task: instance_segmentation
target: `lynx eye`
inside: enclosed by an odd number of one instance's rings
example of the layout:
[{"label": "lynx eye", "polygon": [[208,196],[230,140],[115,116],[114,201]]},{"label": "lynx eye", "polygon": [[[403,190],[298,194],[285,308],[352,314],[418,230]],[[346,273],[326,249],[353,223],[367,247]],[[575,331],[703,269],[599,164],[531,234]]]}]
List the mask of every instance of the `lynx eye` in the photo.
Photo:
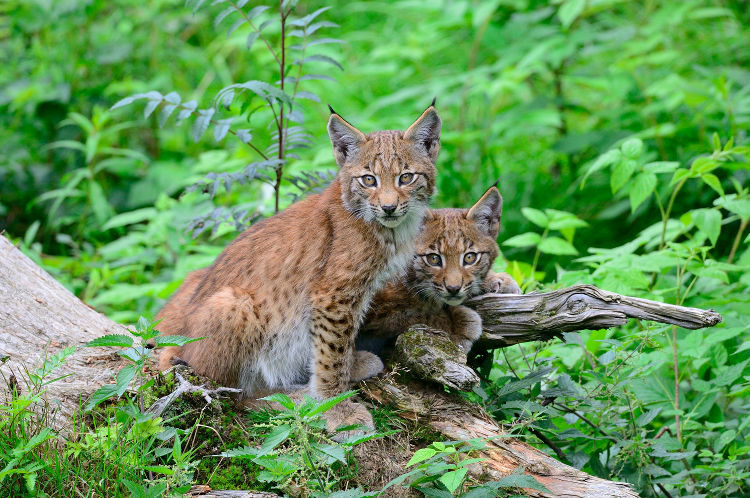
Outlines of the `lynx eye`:
[{"label": "lynx eye", "polygon": [[361,177],[360,178],[360,182],[361,182],[363,186],[372,188],[376,186],[377,184],[377,180],[375,176],[371,175],[365,175]]},{"label": "lynx eye", "polygon": [[440,255],[435,253],[427,254],[427,255],[423,257],[428,265],[438,267],[442,265],[442,259]]},{"label": "lynx eye", "polygon": [[415,175],[412,173],[405,173],[400,175],[399,180],[399,184],[402,185],[407,185],[413,182]]},{"label": "lynx eye", "polygon": [[463,261],[465,266],[469,266],[474,264],[478,261],[479,257],[477,253],[473,252],[469,252],[464,255]]}]

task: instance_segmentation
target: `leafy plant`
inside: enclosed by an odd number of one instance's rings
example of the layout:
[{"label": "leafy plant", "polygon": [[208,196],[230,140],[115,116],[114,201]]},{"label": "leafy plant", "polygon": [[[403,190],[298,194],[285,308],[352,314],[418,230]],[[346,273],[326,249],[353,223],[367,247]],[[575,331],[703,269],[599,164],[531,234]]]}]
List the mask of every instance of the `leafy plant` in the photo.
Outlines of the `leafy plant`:
[{"label": "leafy plant", "polygon": [[[155,348],[171,346],[182,346],[202,339],[176,335],[160,336],[155,327],[160,322],[151,322],[144,317],[140,317],[134,329],[127,329],[131,336],[116,334],[106,335],[88,342],[85,346],[90,347],[117,347],[124,348],[117,354],[130,362],[117,373],[115,383],[102,386],[94,393],[85,408],[88,412],[101,403],[112,398],[120,398],[134,383],[141,412],[145,412],[144,401],[144,392],[153,385],[153,380],[148,380],[144,370]],[[153,341],[153,348],[146,342]],[[135,343],[134,338],[139,340],[139,343]]]},{"label": "leafy plant", "polygon": [[[354,390],[319,402],[308,397],[297,403],[284,394],[278,393],[261,399],[277,403],[283,410],[270,416],[268,422],[255,424],[254,430],[263,442],[258,448],[247,446],[222,452],[219,456],[246,459],[263,468],[256,478],[262,483],[273,483],[274,487],[282,491],[300,487],[309,487],[315,496],[330,496],[340,482],[350,477],[353,471],[351,451],[355,446],[387,434],[371,433],[356,434],[363,428],[354,426],[340,427],[337,432],[356,431],[338,444],[328,436],[325,421],[321,415],[343,401],[355,395]],[[375,496],[372,494],[360,493],[355,496]]]}]

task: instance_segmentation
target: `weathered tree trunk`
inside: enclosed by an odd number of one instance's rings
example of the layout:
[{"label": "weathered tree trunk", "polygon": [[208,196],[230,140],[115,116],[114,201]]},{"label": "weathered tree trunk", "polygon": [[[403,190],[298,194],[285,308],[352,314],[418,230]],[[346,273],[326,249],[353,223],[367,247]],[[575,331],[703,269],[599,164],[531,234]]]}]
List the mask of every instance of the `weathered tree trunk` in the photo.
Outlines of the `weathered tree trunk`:
[{"label": "weathered tree trunk", "polygon": [[[111,321],[84,304],[0,235],[0,355],[10,357],[0,368],[0,372],[7,379],[11,377],[24,378],[24,370],[38,367],[45,354],[53,354],[68,346],[79,346],[104,334],[126,333],[124,327]],[[614,294],[589,286],[576,286],[549,293],[520,296],[490,295],[475,298],[469,304],[479,312],[485,323],[485,331],[479,346],[489,348],[554,337],[564,331],[607,327],[624,323],[627,317],[655,320],[691,328],[715,325],[722,318],[714,312],[673,306]],[[406,387],[381,381],[367,383],[366,396],[375,401],[387,400],[401,407],[403,416],[428,424],[451,439],[482,438],[503,434],[502,429],[477,407],[424,385]],[[627,485],[597,478],[560,463],[530,446],[511,437],[490,441],[484,470],[495,477],[509,474],[521,466],[553,492],[553,496],[637,496]],[[112,379],[113,370],[121,364],[119,357],[105,348],[80,348],[58,373],[69,376],[48,386],[47,398],[59,407],[61,420],[71,416],[95,389]],[[535,491],[528,490],[532,495],[545,496]],[[0,393],[6,389],[0,384]]]},{"label": "weathered tree trunk", "polygon": [[[4,236],[0,236],[0,355],[9,357],[0,367],[0,374],[8,381],[12,375],[24,390],[25,370],[38,369],[46,357],[70,346],[80,346],[102,335],[127,333],[123,326],[113,322],[83,303],[63,286],[11,244]],[[98,387],[111,381],[113,368],[121,364],[120,358],[107,348],[80,348],[60,369],[55,371],[55,377],[69,375],[46,386],[47,391],[44,395],[59,416],[53,420],[59,428]],[[6,391],[4,383],[0,381],[0,392]]]}]

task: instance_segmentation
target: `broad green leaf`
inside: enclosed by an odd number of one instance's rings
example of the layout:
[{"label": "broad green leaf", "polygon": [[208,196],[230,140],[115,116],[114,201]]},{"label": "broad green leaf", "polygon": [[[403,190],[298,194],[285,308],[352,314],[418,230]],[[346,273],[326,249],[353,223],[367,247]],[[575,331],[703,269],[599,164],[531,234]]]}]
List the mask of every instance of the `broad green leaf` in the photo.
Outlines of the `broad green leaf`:
[{"label": "broad green leaf", "polygon": [[719,178],[713,174],[707,173],[702,175],[701,176],[702,180],[721,196],[724,196],[724,191],[721,185]]},{"label": "broad green leaf", "polygon": [[347,462],[345,449],[341,446],[337,445],[329,445],[331,444],[321,445],[315,444],[312,448],[330,457],[336,461],[340,462],[345,464]]},{"label": "broad green leaf", "polygon": [[643,427],[647,425],[653,421],[657,417],[660,412],[662,408],[661,407],[657,407],[641,414],[636,421],[636,422],[639,427]]},{"label": "broad green leaf", "polygon": [[106,335],[93,340],[87,343],[85,346],[90,347],[100,347],[104,346],[123,347],[128,347],[132,346],[133,342],[133,338],[129,336],[118,334],[113,334],[111,335]]},{"label": "broad green leaf", "polygon": [[644,170],[655,174],[664,173],[672,173],[678,168],[680,163],[675,161],[659,161],[655,162],[651,162],[644,165]]},{"label": "broad green leaf", "polygon": [[198,116],[195,121],[193,125],[192,132],[192,137],[194,142],[198,142],[207,129],[211,121],[212,117],[215,112],[213,108],[198,110]]},{"label": "broad green leaf", "polygon": [[102,402],[116,395],[118,389],[116,384],[109,384],[101,387],[94,393],[87,404],[85,408],[86,411],[89,411],[95,407]]},{"label": "broad green leaf", "polygon": [[217,456],[232,458],[237,457],[257,457],[259,453],[258,448],[247,446],[242,447],[225,451],[218,455]]},{"label": "broad green leaf", "polygon": [[612,193],[615,193],[621,189],[630,179],[637,166],[637,162],[632,159],[624,159],[616,163],[613,168],[610,180]]},{"label": "broad green leaf", "polygon": [[549,237],[540,242],[538,246],[539,250],[543,253],[557,255],[577,255],[578,253],[574,246],[565,240],[558,237]]},{"label": "broad green leaf", "polygon": [[523,234],[518,235],[504,241],[502,245],[513,247],[519,247],[536,246],[541,240],[540,234],[532,232],[528,232]]},{"label": "broad green leaf", "polygon": [[451,493],[454,493],[458,487],[462,484],[465,477],[468,471],[468,468],[461,468],[454,471],[448,472],[442,475],[439,479]]},{"label": "broad green leaf", "polygon": [[542,228],[546,228],[549,224],[549,220],[547,216],[541,211],[533,208],[525,207],[521,209],[523,216],[533,223]]},{"label": "broad green leaf", "polygon": [[629,195],[631,207],[631,212],[633,212],[649,197],[656,187],[657,181],[655,174],[647,172],[643,172],[636,176],[631,186]]},{"label": "broad green leaf", "polygon": [[259,456],[267,455],[275,448],[286,440],[291,433],[291,427],[287,425],[282,425],[274,428],[268,436],[264,440],[259,451]]},{"label": "broad green leaf", "polygon": [[437,450],[427,447],[429,448],[423,448],[416,451],[409,461],[406,466],[408,467],[421,462],[427,460],[436,454],[437,454]]},{"label": "broad green leaf", "polygon": [[147,207],[119,214],[112,217],[102,226],[102,230],[107,230],[133,224],[151,220],[157,216],[158,212],[154,207]]},{"label": "broad green leaf", "polygon": [[627,140],[621,145],[621,149],[624,156],[630,159],[637,159],[641,154],[643,150],[643,142],[638,138],[632,138]]},{"label": "broad green leaf", "polygon": [[715,439],[713,445],[713,449],[715,453],[721,453],[726,446],[732,442],[736,438],[737,434],[736,430],[732,429],[722,431],[719,435],[719,437]]},{"label": "broad green leaf", "polygon": [[552,492],[532,476],[523,474],[513,474],[493,482],[488,483],[486,484],[496,489],[509,488],[528,488],[548,493]]},{"label": "broad green leaf", "polygon": [[699,229],[706,234],[714,245],[715,245],[720,234],[722,218],[720,211],[716,209],[700,209],[692,211],[691,216],[692,220]]},{"label": "broad green leaf", "polygon": [[117,389],[115,394],[118,398],[122,396],[125,392],[129,386],[132,380],[139,371],[139,367],[133,363],[122,368],[118,373],[116,379],[116,385]]}]

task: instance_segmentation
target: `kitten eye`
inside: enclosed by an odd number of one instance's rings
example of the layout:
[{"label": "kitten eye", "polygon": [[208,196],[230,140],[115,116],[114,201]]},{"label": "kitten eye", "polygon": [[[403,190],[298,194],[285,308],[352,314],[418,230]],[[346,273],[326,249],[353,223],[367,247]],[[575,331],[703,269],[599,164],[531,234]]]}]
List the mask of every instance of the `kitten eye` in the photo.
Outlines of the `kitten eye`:
[{"label": "kitten eye", "polygon": [[464,260],[464,265],[469,266],[474,264],[478,261],[479,257],[477,253],[473,252],[469,252],[464,255],[463,262]]},{"label": "kitten eye", "polygon": [[399,180],[399,184],[402,185],[407,185],[411,183],[414,179],[415,175],[412,173],[405,173],[400,175]]},{"label": "kitten eye", "polygon": [[376,186],[377,184],[377,179],[372,175],[365,175],[361,177],[360,176],[360,181],[365,187],[369,187],[371,188]]},{"label": "kitten eye", "polygon": [[423,257],[428,265],[438,267],[442,265],[442,259],[440,255],[435,253],[431,253]]}]

